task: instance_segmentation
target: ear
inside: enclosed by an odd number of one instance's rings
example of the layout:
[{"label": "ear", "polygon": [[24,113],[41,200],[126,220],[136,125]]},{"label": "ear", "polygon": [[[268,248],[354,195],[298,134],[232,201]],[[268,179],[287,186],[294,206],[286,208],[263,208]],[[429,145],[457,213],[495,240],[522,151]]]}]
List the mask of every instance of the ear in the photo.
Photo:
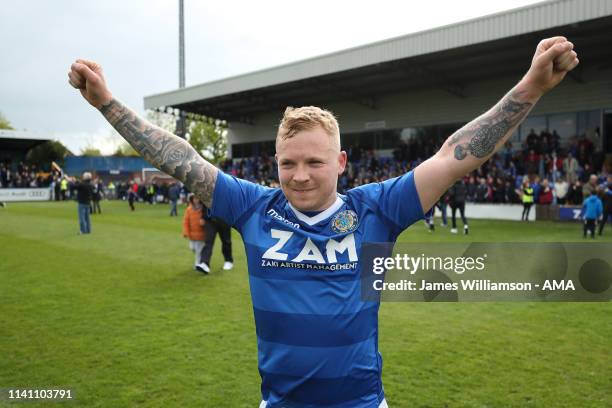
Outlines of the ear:
[{"label": "ear", "polygon": [[339,177],[344,171],[347,163],[347,155],[346,151],[341,151],[338,156],[338,161],[339,165],[338,169],[338,173]]}]

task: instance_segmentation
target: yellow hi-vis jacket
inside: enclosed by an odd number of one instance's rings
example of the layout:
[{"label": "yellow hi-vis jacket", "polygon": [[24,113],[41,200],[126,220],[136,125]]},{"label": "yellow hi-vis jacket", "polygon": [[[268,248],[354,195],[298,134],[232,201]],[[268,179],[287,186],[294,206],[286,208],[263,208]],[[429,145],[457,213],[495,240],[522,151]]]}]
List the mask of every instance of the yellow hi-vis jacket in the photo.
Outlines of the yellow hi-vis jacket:
[{"label": "yellow hi-vis jacket", "polygon": [[534,192],[533,188],[529,187],[524,187],[526,188],[523,188],[522,202],[525,203],[533,203],[534,201]]}]

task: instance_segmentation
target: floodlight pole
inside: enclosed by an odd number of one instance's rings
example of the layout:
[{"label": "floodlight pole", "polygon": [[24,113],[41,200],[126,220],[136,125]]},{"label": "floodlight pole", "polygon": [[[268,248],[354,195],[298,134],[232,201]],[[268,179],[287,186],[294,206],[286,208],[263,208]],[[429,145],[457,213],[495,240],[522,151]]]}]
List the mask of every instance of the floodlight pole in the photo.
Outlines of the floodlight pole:
[{"label": "floodlight pole", "polygon": [[185,88],[185,63],[184,40],[184,0],[179,0],[179,88]]},{"label": "floodlight pole", "polygon": [[[179,0],[179,88],[185,88],[185,60],[184,37],[184,0]],[[179,137],[186,138],[186,122],[184,116],[181,111],[177,120],[176,127],[176,132]]]}]

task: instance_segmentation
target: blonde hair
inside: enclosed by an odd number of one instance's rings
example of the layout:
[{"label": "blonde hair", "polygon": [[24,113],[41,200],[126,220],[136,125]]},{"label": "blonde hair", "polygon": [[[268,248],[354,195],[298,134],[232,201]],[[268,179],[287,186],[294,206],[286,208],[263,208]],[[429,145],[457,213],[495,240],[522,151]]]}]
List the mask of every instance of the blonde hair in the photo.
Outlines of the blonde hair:
[{"label": "blonde hair", "polygon": [[306,106],[297,108],[291,107],[287,107],[278,128],[277,140],[285,140],[294,136],[301,131],[314,129],[319,126],[331,137],[338,150],[340,149],[340,137],[339,126],[336,118],[332,112],[313,106]]}]

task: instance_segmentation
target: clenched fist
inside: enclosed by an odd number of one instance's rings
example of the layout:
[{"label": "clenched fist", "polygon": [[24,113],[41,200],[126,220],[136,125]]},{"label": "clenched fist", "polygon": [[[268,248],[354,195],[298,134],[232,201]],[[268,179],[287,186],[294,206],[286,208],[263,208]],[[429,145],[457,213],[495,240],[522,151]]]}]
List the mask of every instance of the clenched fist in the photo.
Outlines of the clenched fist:
[{"label": "clenched fist", "polygon": [[537,47],[532,62],[531,66],[524,79],[528,84],[544,94],[560,83],[567,73],[575,68],[579,62],[577,54],[573,49],[574,45],[564,37],[560,36],[542,40]]},{"label": "clenched fist", "polygon": [[112,95],[106,85],[101,66],[95,62],[81,59],[77,59],[71,66],[69,73],[68,71],[69,82],[73,87],[79,89],[83,97],[93,106],[98,109],[112,100]]}]

